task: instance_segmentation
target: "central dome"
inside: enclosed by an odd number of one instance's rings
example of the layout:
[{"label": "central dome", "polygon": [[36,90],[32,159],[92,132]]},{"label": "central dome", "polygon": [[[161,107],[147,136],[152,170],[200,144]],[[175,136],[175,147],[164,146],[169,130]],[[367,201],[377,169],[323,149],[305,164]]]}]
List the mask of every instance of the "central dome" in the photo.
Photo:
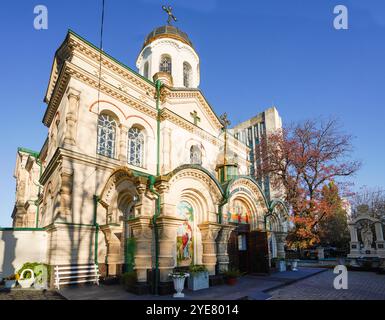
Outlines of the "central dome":
[{"label": "central dome", "polygon": [[172,38],[180,41],[194,48],[192,43],[187,34],[183,32],[174,26],[168,25],[169,26],[165,26],[159,27],[155,29],[150,33],[148,35],[145,40],[143,47],[144,48],[145,47],[157,39],[162,38]]}]

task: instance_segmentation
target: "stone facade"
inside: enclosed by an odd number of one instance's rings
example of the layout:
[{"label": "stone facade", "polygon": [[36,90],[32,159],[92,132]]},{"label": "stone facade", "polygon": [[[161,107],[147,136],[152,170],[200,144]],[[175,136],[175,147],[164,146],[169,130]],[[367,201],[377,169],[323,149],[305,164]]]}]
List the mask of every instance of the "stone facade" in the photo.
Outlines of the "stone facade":
[{"label": "stone facade", "polygon": [[[47,233],[47,263],[52,265],[65,264],[99,263],[106,274],[112,276],[119,275],[128,263],[128,240],[135,244],[134,265],[139,282],[147,282],[147,271],[159,266],[161,282],[170,281],[168,275],[176,266],[188,263],[204,264],[211,275],[228,270],[227,242],[233,227],[229,223],[238,209],[244,214],[242,223],[249,223],[252,231],[266,229],[265,217],[272,207],[261,188],[249,175],[248,146],[228,135],[227,148],[237,156],[237,175],[230,181],[222,181],[216,170],[226,156],[223,152],[224,140],[223,126],[199,89],[199,59],[194,49],[180,39],[165,36],[146,44],[138,59],[139,74],[121,64],[74,33],[70,31],[56,54],[46,96],[47,109],[42,122],[48,127],[47,139],[39,154],[19,149],[16,172],[17,184],[17,199],[13,217],[15,226],[44,228]],[[172,55],[173,73],[167,77],[158,74],[158,79],[165,79],[159,93],[154,82],[144,77],[144,63],[150,62],[150,75],[157,75],[160,56],[166,53]],[[271,232],[279,232],[278,254],[282,256],[285,231],[282,226],[285,219],[285,210],[271,212],[275,225]],[[184,60],[188,62],[194,69],[189,88],[181,86]],[[109,127],[102,127],[100,119],[109,119]],[[141,135],[137,141],[129,137],[134,133]],[[100,138],[107,130],[104,139],[112,139],[108,144]],[[151,55],[144,54],[149,47],[153,48]],[[154,219],[159,206],[158,216]]]}]

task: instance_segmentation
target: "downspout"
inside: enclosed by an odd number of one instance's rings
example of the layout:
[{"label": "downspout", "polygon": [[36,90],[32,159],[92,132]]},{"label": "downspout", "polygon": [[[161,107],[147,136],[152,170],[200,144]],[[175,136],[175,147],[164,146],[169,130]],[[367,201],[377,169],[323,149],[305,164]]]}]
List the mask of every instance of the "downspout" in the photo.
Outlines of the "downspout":
[{"label": "downspout", "polygon": [[100,198],[96,195],[93,196],[94,206],[94,210],[93,225],[95,228],[95,240],[94,257],[94,261],[95,265],[98,265],[98,243],[99,225],[97,222],[97,206],[100,199],[98,199]]},{"label": "downspout", "polygon": [[219,204],[219,208],[218,223],[221,224],[223,223],[223,206],[227,204],[229,199],[229,192],[228,194],[227,190],[223,196],[223,199],[221,203]]},{"label": "downspout", "polygon": [[40,167],[38,187],[38,193],[36,203],[35,202],[36,208],[36,229],[38,229],[39,225],[39,215],[40,213],[39,200],[41,192],[41,188],[40,179],[42,175],[42,162],[38,159],[36,157],[36,162],[39,167]]},{"label": "downspout", "polygon": [[156,100],[157,120],[157,159],[156,176],[159,176],[160,174],[160,93],[162,85],[161,81],[159,80],[158,79],[155,83],[156,91]]},{"label": "downspout", "polygon": [[156,201],[156,210],[154,215],[152,219],[152,223],[154,228],[155,248],[155,295],[158,295],[159,277],[159,235],[157,221],[158,216],[159,218],[161,206],[160,203],[160,195],[154,188],[154,186],[156,179],[154,176],[150,176],[149,179],[150,185],[149,183],[149,188],[152,193],[157,196]]},{"label": "downspout", "polygon": [[[155,183],[156,179],[154,176],[149,176],[149,183],[150,181],[149,187],[150,191],[156,196],[156,210],[154,215],[152,219],[152,223],[154,228],[155,252],[155,295],[158,295],[159,279],[159,236],[157,222],[157,218],[159,217],[161,208],[160,201],[160,195],[154,188]],[[162,85],[161,81],[157,80],[155,83],[156,93],[156,99],[157,121],[157,149],[156,151],[157,155],[156,176],[160,176],[160,93]]]}]

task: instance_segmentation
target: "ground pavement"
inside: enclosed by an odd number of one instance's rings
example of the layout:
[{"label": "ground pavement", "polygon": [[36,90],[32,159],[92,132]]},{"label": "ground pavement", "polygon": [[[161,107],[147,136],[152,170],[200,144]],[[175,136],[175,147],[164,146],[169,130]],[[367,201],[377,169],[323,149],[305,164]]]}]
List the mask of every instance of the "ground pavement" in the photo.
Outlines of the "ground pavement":
[{"label": "ground pavement", "polygon": [[[257,300],[378,300],[385,300],[385,276],[370,272],[349,271],[348,276],[348,290],[336,290],[333,286],[333,281],[336,276],[331,269],[302,268],[297,272],[287,272],[277,273],[267,276],[246,276],[240,279],[237,285],[233,286],[224,285],[212,287],[208,289],[194,292],[185,289],[186,300],[236,300],[240,299]],[[127,292],[120,285],[104,285],[96,286],[92,285],[80,287],[66,287],[60,290],[60,294],[54,291],[47,291],[43,292],[32,290],[7,290],[0,288],[0,300],[56,300],[60,299],[77,300],[171,300],[172,296],[155,297],[151,296],[137,296]]]},{"label": "ground pavement", "polygon": [[[264,292],[279,287],[325,271],[327,269],[313,268],[302,268],[297,272],[288,271],[280,273],[276,273],[268,276],[254,276],[250,275],[240,278],[237,284],[233,286],[225,285],[215,286],[208,289],[197,291],[184,290],[185,296],[185,300],[237,300],[241,299],[258,300],[266,300],[272,296]],[[102,286],[72,287],[61,288],[60,292],[64,297],[70,300],[168,300],[173,299],[171,295],[158,297],[149,295],[139,296],[126,292],[121,286],[115,285],[100,285]]]},{"label": "ground pavement", "polygon": [[385,275],[372,272],[367,272],[349,271],[348,276],[348,290],[336,290],[333,286],[333,281],[336,276],[331,269],[327,271],[275,290],[269,290],[268,293],[272,296],[271,300],[385,300]]}]

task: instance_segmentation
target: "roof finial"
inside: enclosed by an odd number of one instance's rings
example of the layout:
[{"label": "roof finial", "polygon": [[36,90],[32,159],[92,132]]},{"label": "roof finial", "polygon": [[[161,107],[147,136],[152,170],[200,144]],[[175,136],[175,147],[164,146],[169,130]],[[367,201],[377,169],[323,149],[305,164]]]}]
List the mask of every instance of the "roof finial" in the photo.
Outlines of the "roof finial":
[{"label": "roof finial", "polygon": [[168,15],[167,25],[171,25],[172,20],[176,22],[178,21],[177,19],[172,12],[173,8],[170,6],[166,7],[168,6],[163,5],[162,8]]}]

